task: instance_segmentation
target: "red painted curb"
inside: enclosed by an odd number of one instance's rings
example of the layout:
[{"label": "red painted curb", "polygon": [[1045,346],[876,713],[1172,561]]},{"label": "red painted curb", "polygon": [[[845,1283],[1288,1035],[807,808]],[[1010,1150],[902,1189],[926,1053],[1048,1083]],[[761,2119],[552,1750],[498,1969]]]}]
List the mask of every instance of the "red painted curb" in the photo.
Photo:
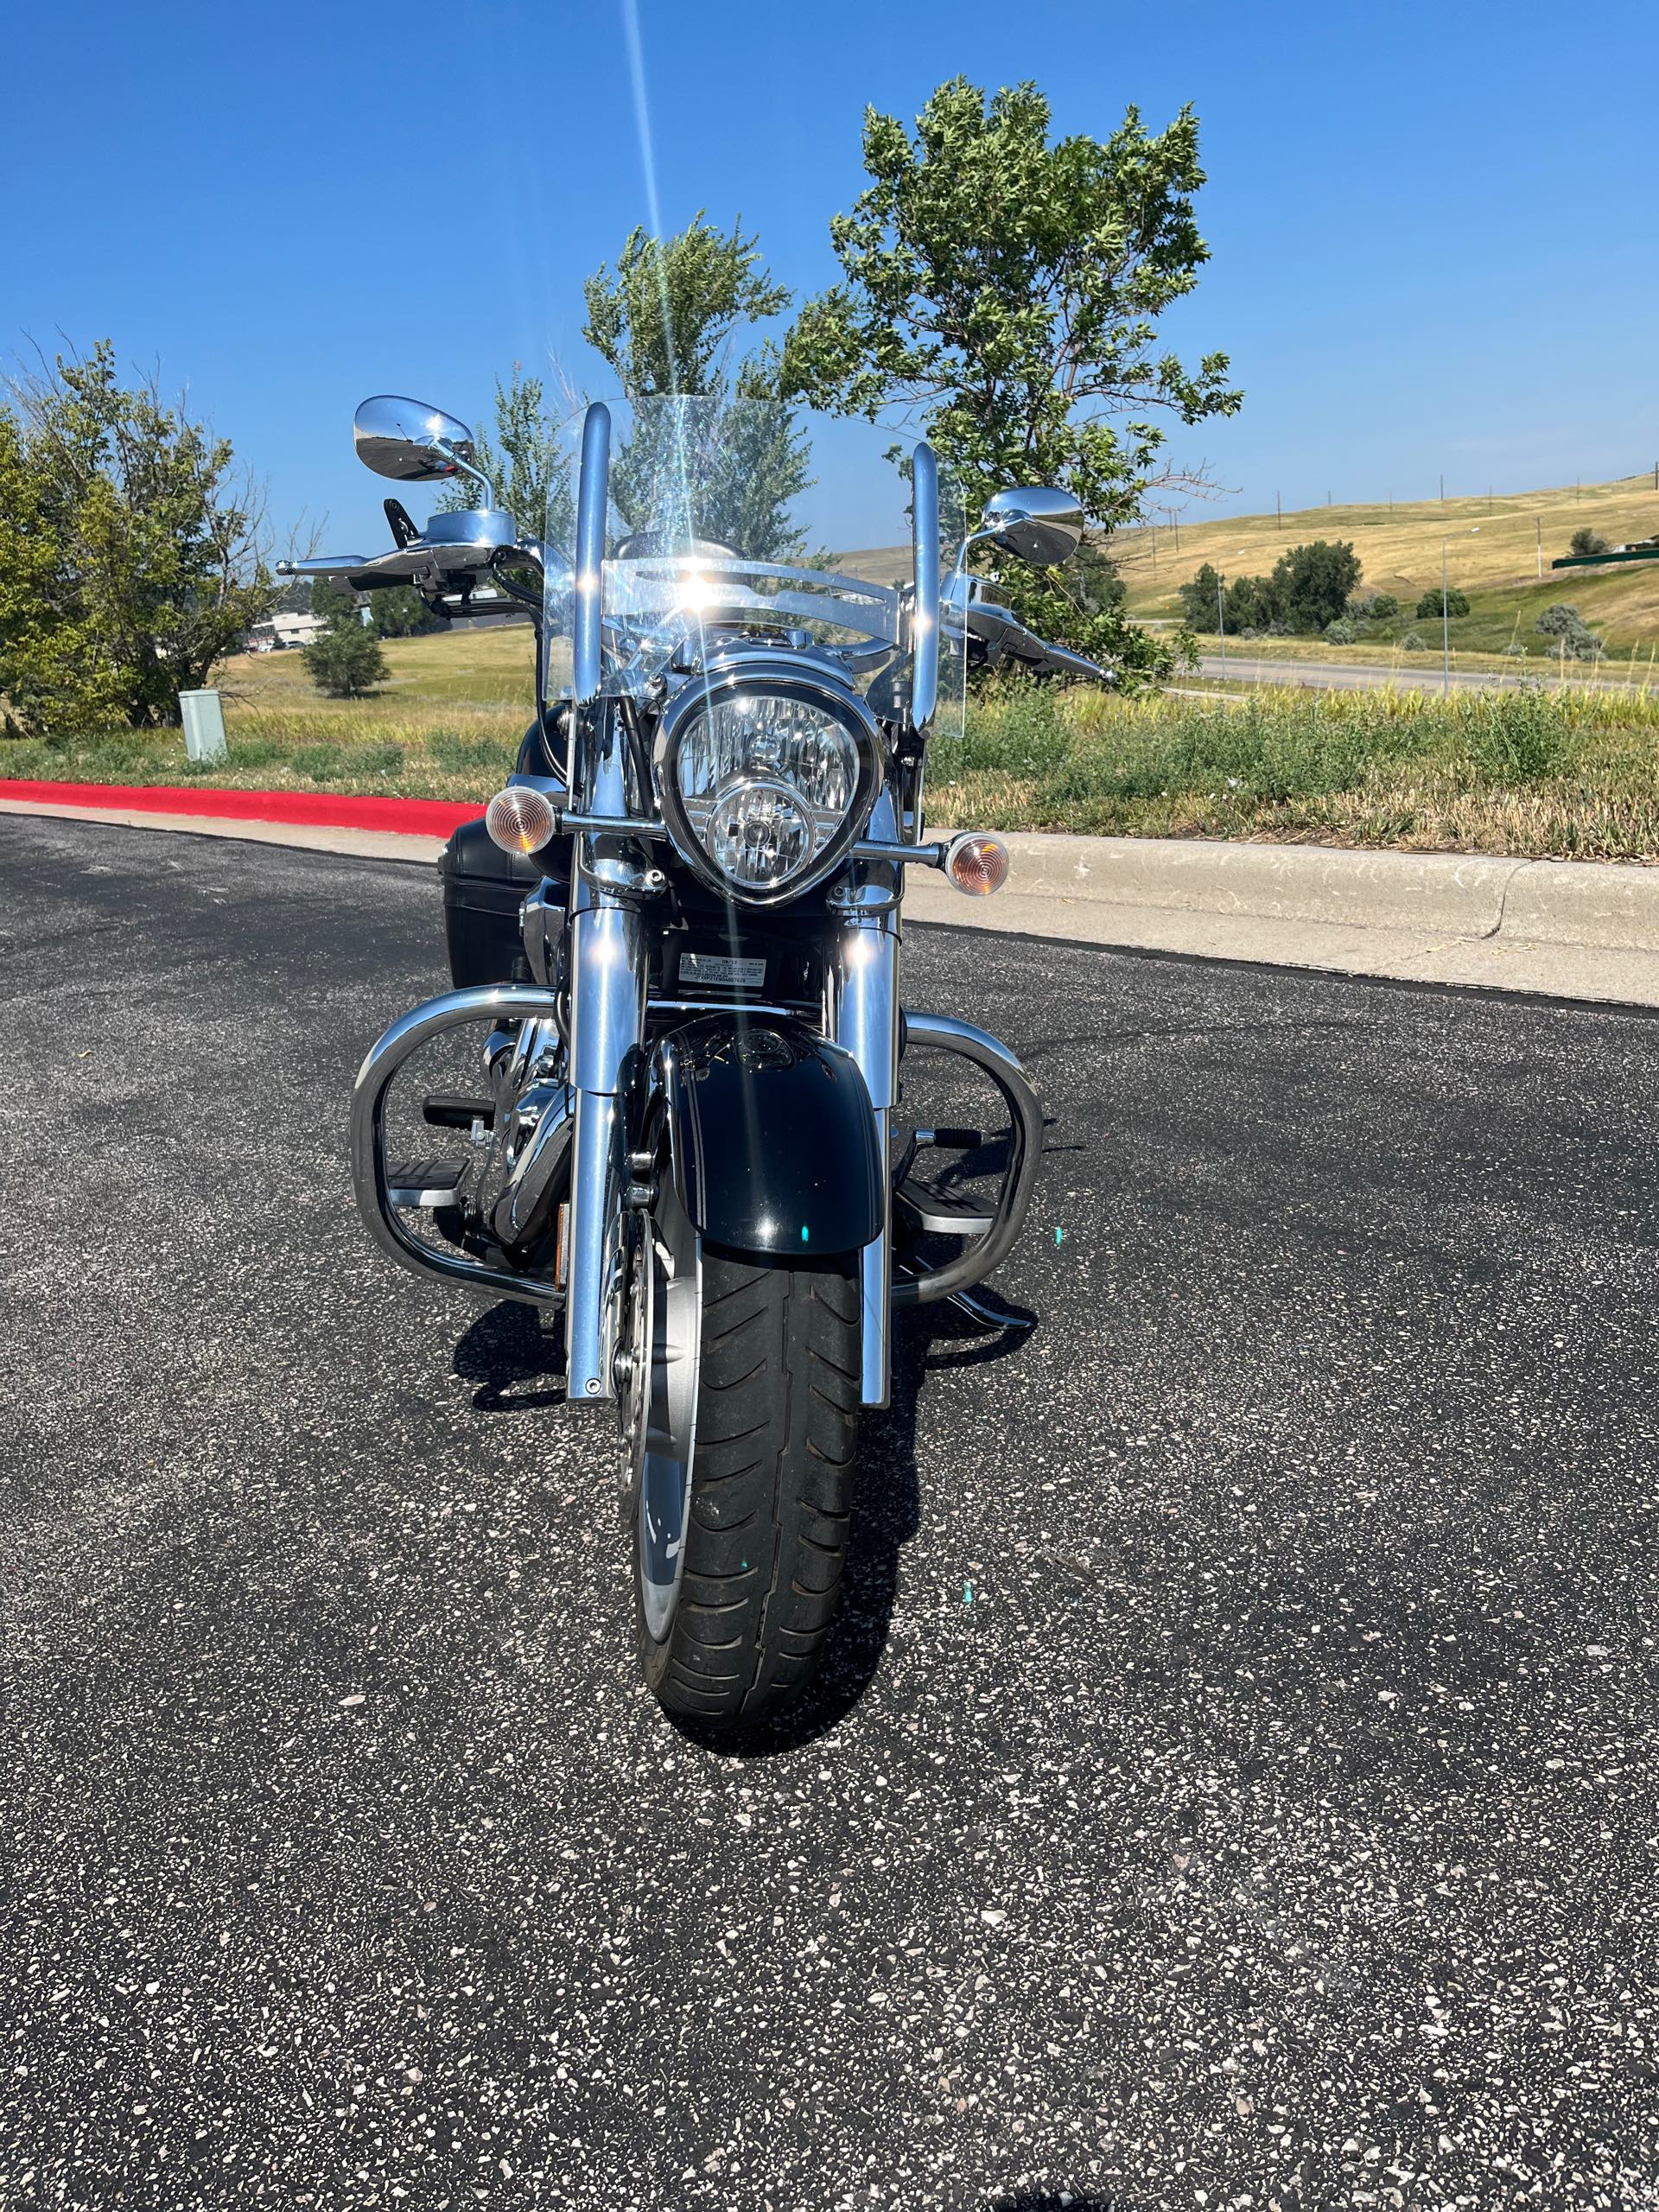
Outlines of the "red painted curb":
[{"label": "red painted curb", "polygon": [[0,799],[55,806],[99,808],[381,831],[446,837],[461,823],[479,818],[483,810],[477,804],[373,796],[364,797],[293,791],[264,791],[202,787],[121,786],[0,778]]}]

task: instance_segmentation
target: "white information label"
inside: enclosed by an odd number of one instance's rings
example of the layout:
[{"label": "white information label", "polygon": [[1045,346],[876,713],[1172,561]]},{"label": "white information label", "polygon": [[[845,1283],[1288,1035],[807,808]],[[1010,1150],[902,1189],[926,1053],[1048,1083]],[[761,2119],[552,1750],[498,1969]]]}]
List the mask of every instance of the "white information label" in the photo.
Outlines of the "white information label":
[{"label": "white information label", "polygon": [[730,988],[751,989],[764,987],[766,963],[764,958],[746,958],[687,951],[682,954],[679,965],[679,980],[682,986],[693,983]]}]

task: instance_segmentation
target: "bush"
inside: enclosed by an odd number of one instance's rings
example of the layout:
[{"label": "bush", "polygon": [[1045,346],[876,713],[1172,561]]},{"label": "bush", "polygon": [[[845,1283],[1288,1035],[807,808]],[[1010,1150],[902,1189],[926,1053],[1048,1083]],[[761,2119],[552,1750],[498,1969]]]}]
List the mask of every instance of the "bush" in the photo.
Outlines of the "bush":
[{"label": "bush", "polygon": [[1576,607],[1567,603],[1554,603],[1542,610],[1536,620],[1535,626],[1537,633],[1547,636],[1571,635],[1586,626]]},{"label": "bush", "polygon": [[1408,652],[1422,652],[1427,650],[1426,641],[1420,632],[1414,629],[1408,629],[1400,639],[1400,644],[1402,649]]},{"label": "bush", "polygon": [[1344,615],[1327,623],[1323,633],[1325,641],[1335,645],[1346,645],[1357,642],[1358,632],[1355,622]]},{"label": "bush", "polygon": [[1587,556],[1605,553],[1610,550],[1607,541],[1591,527],[1581,527],[1573,532],[1569,543],[1569,551],[1572,556]]},{"label": "bush", "polygon": [[1541,611],[1535,626],[1538,632],[1554,640],[1555,651],[1568,658],[1592,660],[1600,657],[1605,649],[1601,640],[1585,623],[1575,607],[1565,603],[1555,603]]},{"label": "bush", "polygon": [[1454,586],[1446,590],[1444,609],[1440,588],[1434,588],[1422,594],[1415,606],[1416,619],[1440,620],[1445,618],[1467,615],[1470,611],[1470,602],[1465,594]]},{"label": "bush", "polygon": [[1349,619],[1360,622],[1389,620],[1399,613],[1399,601],[1394,594],[1378,591],[1370,591],[1351,596],[1346,611]]}]

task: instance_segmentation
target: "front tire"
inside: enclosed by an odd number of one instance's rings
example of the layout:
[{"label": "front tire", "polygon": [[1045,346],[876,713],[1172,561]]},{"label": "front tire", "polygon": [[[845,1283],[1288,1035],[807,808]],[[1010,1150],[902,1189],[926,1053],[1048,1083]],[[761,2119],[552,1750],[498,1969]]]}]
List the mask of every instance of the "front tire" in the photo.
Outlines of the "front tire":
[{"label": "front tire", "polygon": [[639,1652],[647,1685],[671,1714],[711,1727],[746,1725],[777,1712],[798,1695],[814,1671],[836,1609],[850,1527],[851,1485],[859,1391],[859,1297],[856,1279],[843,1268],[770,1266],[706,1251],[702,1255],[701,1342],[691,1491],[678,1604],[659,1641],[639,1605]]}]

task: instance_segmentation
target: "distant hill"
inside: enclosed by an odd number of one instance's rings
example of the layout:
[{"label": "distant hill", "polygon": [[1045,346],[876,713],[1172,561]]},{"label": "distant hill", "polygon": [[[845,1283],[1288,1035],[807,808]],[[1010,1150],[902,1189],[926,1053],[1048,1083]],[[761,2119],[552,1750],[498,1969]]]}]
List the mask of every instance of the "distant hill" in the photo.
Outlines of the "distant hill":
[{"label": "distant hill", "polygon": [[[1561,600],[1575,604],[1615,648],[1659,639],[1659,562],[1620,569],[1551,571],[1551,558],[1567,554],[1573,531],[1587,526],[1614,544],[1659,532],[1659,498],[1650,473],[1611,482],[1510,494],[1406,503],[1324,506],[1283,514],[1212,518],[1196,506],[1176,524],[1122,531],[1109,543],[1128,590],[1129,612],[1142,620],[1179,617],[1178,588],[1208,561],[1226,577],[1268,573],[1280,554],[1296,544],[1319,538],[1351,540],[1363,564],[1363,587],[1392,593],[1408,603],[1440,583],[1443,538],[1449,580],[1469,594],[1472,609],[1460,642],[1501,646],[1516,624],[1524,639],[1541,606]],[[1545,569],[1541,584],[1536,570],[1540,523]]]}]

